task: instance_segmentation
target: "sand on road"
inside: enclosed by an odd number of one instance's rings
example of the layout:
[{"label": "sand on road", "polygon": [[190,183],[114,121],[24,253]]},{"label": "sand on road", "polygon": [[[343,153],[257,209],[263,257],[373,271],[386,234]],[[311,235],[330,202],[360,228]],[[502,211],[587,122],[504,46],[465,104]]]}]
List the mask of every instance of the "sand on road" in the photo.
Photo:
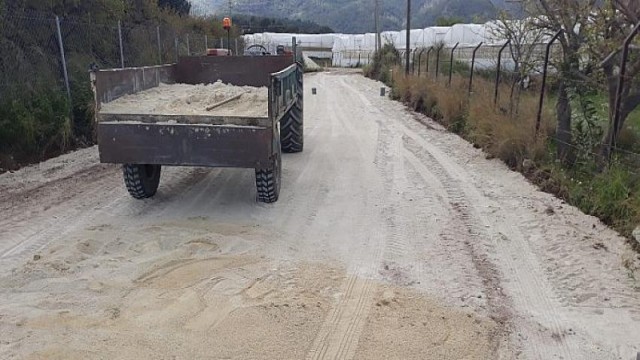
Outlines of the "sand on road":
[{"label": "sand on road", "polygon": [[432,122],[405,110],[401,104],[379,96],[380,84],[352,72],[334,71],[305,76],[305,153],[284,156],[282,194],[278,204],[256,204],[253,170],[234,169],[166,168],[157,197],[140,202],[127,196],[118,166],[98,164],[96,148],[86,149],[0,177],[0,359],[598,359],[634,359],[640,348],[640,261],[619,236],[596,220],[536,189],[520,176]]}]

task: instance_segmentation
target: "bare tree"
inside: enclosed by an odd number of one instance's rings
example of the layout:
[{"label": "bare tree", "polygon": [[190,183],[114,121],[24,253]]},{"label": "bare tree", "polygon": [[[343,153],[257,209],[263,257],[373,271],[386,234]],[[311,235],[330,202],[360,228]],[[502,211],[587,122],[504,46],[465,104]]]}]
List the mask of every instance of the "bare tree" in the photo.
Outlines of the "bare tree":
[{"label": "bare tree", "polygon": [[491,30],[493,36],[497,39],[503,39],[509,42],[509,54],[513,63],[513,72],[514,74],[511,85],[510,108],[510,113],[518,112],[523,80],[536,71],[540,58],[537,48],[544,38],[545,31],[535,26],[535,20],[530,18],[526,19],[517,19],[505,11],[499,15],[499,20]]}]

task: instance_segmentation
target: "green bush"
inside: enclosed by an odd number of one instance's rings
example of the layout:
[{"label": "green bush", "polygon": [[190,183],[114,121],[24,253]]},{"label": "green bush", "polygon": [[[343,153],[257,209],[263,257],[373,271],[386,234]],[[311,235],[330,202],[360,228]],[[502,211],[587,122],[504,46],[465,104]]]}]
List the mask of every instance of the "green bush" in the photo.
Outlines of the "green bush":
[{"label": "green bush", "polygon": [[630,172],[628,168],[618,163],[614,163],[608,169],[593,176],[591,169],[586,169],[585,173],[590,175],[575,176],[570,186],[570,202],[581,209],[586,213],[600,218],[604,222],[617,228],[622,232],[629,235],[633,229],[640,221],[640,178]]},{"label": "green bush", "polygon": [[391,44],[385,44],[382,49],[374,54],[372,63],[364,68],[364,72],[365,76],[378,80],[390,86],[392,85],[393,77],[392,70],[400,61],[400,52]]},{"label": "green bush", "polygon": [[68,147],[72,134],[72,129],[70,117],[70,107],[65,93],[48,89],[18,95],[8,99],[4,98],[0,104],[0,153],[12,155],[16,162],[21,163],[40,158],[48,154],[63,151]]}]

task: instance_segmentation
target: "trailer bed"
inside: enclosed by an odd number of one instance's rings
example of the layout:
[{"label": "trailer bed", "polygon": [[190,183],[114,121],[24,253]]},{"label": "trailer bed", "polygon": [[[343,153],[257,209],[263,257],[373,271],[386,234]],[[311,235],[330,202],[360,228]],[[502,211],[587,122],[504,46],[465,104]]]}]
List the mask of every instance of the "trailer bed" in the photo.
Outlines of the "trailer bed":
[{"label": "trailer bed", "polygon": [[108,103],[103,104],[99,114],[106,115],[133,114],[138,115],[178,115],[183,116],[226,117],[253,118],[268,117],[268,89],[265,87],[235,86],[217,82],[212,84],[201,84],[197,85],[183,84],[160,84],[159,86],[132,94],[128,94]]},{"label": "trailer bed", "polygon": [[258,201],[270,203],[277,201],[280,187],[281,169],[281,152],[302,152],[302,66],[291,57],[283,56],[246,58],[230,57],[181,57],[177,64],[148,67],[100,70],[92,68],[91,79],[95,97],[98,142],[101,162],[123,164],[123,176],[128,190],[134,198],[143,199],[154,195],[158,186],[162,166],[193,166],[250,168],[255,170]]}]

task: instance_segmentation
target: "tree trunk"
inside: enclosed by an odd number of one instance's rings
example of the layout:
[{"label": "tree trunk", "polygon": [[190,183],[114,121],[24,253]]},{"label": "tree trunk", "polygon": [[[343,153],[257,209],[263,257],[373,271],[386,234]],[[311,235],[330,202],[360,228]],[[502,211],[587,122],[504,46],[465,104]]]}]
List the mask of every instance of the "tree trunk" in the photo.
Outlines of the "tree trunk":
[{"label": "tree trunk", "polygon": [[609,161],[611,154],[610,143],[614,134],[614,127],[613,122],[614,122],[616,95],[617,91],[618,77],[614,75],[613,66],[607,65],[603,69],[607,77],[608,87],[609,118],[609,125],[602,141],[601,156],[601,163],[599,167],[603,167]]},{"label": "tree trunk", "polygon": [[560,85],[558,94],[559,94],[556,106],[557,116],[557,129],[556,133],[557,141],[557,157],[564,165],[573,165],[574,153],[572,146],[572,128],[571,124],[572,116],[572,110],[568,92],[567,86],[563,81]]}]

